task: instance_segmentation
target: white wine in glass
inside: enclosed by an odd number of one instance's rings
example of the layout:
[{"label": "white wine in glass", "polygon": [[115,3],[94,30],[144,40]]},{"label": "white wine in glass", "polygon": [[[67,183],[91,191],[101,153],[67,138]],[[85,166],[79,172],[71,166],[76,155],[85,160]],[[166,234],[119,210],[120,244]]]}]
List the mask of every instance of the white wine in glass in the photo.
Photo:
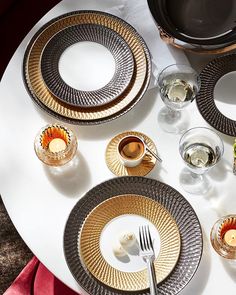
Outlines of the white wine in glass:
[{"label": "white wine in glass", "polygon": [[180,133],[185,131],[188,123],[186,119],[186,112],[183,111],[195,98],[200,88],[200,79],[198,74],[190,66],[174,64],[167,67],[161,72],[158,78],[158,84],[161,98],[166,106],[159,112],[158,119],[161,127],[164,130],[171,133]]},{"label": "white wine in glass", "polygon": [[210,188],[210,184],[206,178],[204,174],[218,163],[221,158],[223,154],[224,148],[223,143],[220,137],[212,130],[208,128],[202,127],[197,127],[189,130],[185,132],[182,136],[180,140],[179,147],[180,154],[186,165],[189,171],[183,172],[180,176],[180,181],[184,189],[189,192],[195,194],[199,194],[207,192]]}]

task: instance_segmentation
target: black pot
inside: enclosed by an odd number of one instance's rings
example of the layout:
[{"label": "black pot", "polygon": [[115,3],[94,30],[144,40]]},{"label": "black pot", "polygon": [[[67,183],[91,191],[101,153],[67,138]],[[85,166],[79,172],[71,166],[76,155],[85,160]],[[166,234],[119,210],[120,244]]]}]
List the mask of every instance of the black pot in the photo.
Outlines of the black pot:
[{"label": "black pot", "polygon": [[225,0],[227,1],[219,0],[147,0],[151,12],[157,24],[168,34],[172,37],[190,44],[203,45],[220,45],[232,43],[236,40],[236,0]]}]

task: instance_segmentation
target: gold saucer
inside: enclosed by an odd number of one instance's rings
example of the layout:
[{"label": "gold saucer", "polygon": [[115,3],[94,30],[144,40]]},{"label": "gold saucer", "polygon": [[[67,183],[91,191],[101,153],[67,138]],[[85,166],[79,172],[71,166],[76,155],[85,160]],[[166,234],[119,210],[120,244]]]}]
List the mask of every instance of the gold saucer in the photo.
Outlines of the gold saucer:
[{"label": "gold saucer", "polygon": [[108,145],[106,149],[105,157],[106,163],[111,172],[115,174],[117,176],[144,176],[148,174],[154,167],[156,163],[156,158],[153,156],[147,151],[145,156],[140,165],[130,168],[132,167],[126,167],[120,162],[119,157],[117,151],[117,146],[120,140],[126,136],[129,135],[141,136],[144,140],[147,146],[152,152],[157,153],[156,147],[154,143],[149,137],[144,134],[140,132],[131,131],[127,131],[119,134],[112,138]]}]

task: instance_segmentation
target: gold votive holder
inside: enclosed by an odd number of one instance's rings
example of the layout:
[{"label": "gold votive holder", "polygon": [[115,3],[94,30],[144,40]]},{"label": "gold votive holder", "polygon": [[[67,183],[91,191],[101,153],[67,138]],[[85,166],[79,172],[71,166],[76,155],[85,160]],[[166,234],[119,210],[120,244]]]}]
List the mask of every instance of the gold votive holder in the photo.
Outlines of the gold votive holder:
[{"label": "gold votive holder", "polygon": [[236,215],[228,215],[219,219],[214,225],[211,231],[210,240],[211,238],[211,243],[216,252],[221,256],[228,259],[236,260]]},{"label": "gold votive holder", "polygon": [[37,135],[34,143],[34,147],[36,154],[41,161],[47,165],[52,166],[60,166],[64,165],[70,161],[75,156],[77,149],[77,139],[73,132],[69,129],[61,124],[49,124],[42,128]]}]

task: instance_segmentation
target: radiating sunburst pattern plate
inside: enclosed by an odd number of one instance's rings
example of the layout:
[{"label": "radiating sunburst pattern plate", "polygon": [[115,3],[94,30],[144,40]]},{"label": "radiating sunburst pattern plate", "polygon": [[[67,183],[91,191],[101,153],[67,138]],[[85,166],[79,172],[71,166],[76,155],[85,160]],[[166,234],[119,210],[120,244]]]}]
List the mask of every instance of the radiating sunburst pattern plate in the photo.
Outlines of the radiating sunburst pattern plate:
[{"label": "radiating sunburst pattern plate", "polygon": [[129,292],[112,288],[102,283],[93,276],[86,268],[79,253],[78,242],[78,237],[85,219],[92,210],[104,201],[119,195],[136,194],[147,197],[156,201],[168,211],[174,219],[178,227],[181,239],[181,246],[179,258],[174,268],[167,278],[158,284],[158,294],[163,295],[176,295],[188,284],[193,277],[199,265],[201,259],[203,246],[201,227],[197,216],[190,204],[180,193],[173,188],[159,181],[145,177],[131,176],[124,176],[111,179],[96,186],[86,193],[84,197],[79,200],[72,210],[67,221],[64,234],[64,251],[66,260],[69,268],[75,279],[88,294],[95,295],[123,295],[127,294],[140,295],[150,295],[150,289]]},{"label": "radiating sunburst pattern plate", "polygon": [[[54,35],[47,44],[42,53],[41,66],[42,77],[49,90],[60,100],[71,105],[86,107],[95,107],[109,103],[120,95],[128,86],[133,75],[134,64],[132,52],[126,42],[114,31],[103,26],[91,24],[82,24],[84,25],[71,26]],[[91,91],[81,91],[69,86],[62,78],[59,71],[59,60],[65,50],[72,45],[84,41],[95,42],[104,46],[110,51],[115,61],[115,72],[111,80],[103,87],[99,89]]]},{"label": "radiating sunburst pattern plate", "polygon": [[236,114],[234,114],[234,119],[231,119],[224,115],[218,108],[215,102],[215,87],[220,78],[227,74],[236,70],[236,54],[228,54],[230,55],[221,56],[216,58],[209,63],[202,71],[200,75],[201,87],[199,92],[196,98],[197,105],[200,112],[204,119],[213,127],[224,134],[235,137],[236,135]]},{"label": "radiating sunburst pattern plate", "polygon": [[120,140],[124,137],[128,135],[130,135],[141,136],[144,140],[148,147],[152,152],[157,153],[156,147],[154,143],[149,137],[144,134],[140,132],[131,131],[127,131],[117,135],[113,138],[111,140],[108,144],[107,146],[105,155],[106,163],[111,172],[118,176],[144,176],[148,174],[154,167],[156,163],[156,158],[148,152],[146,154],[141,164],[135,167],[126,167],[120,162],[119,157],[117,151],[117,147]]},{"label": "radiating sunburst pattern plate", "polygon": [[104,258],[100,249],[100,237],[105,225],[113,219],[121,215],[132,214],[141,216],[149,220],[157,229],[159,233],[161,246],[159,254],[155,261],[156,278],[158,283],[165,279],[173,269],[177,262],[180,251],[180,237],[177,225],[173,218],[167,210],[157,202],[149,198],[138,195],[121,195],[105,201],[97,206],[88,216],[85,220],[80,237],[80,246],[81,256],[85,265],[92,274],[96,278],[103,283],[113,288],[125,291],[134,291],[146,289],[149,285],[148,280],[148,274],[146,269],[135,272],[127,272],[121,271],[111,266]]},{"label": "radiating sunburst pattern plate", "polygon": [[[132,26],[119,18],[103,12],[95,11],[78,11],[63,15],[53,20],[40,29],[32,39],[28,46],[25,54],[23,71],[26,86],[32,98],[43,110],[56,117],[61,117],[61,119],[71,123],[88,125],[101,123],[105,121],[109,121],[122,115],[131,109],[143,96],[149,84],[151,75],[151,60],[149,51],[143,39]],[[83,24],[91,24],[103,26],[114,31],[121,36],[127,44],[132,52],[134,60],[134,74],[129,85],[123,93],[115,100],[103,106],[95,108],[85,108],[69,105],[57,99],[47,88],[42,78],[41,71],[41,58],[43,50],[52,37],[60,31],[68,27]]]}]

